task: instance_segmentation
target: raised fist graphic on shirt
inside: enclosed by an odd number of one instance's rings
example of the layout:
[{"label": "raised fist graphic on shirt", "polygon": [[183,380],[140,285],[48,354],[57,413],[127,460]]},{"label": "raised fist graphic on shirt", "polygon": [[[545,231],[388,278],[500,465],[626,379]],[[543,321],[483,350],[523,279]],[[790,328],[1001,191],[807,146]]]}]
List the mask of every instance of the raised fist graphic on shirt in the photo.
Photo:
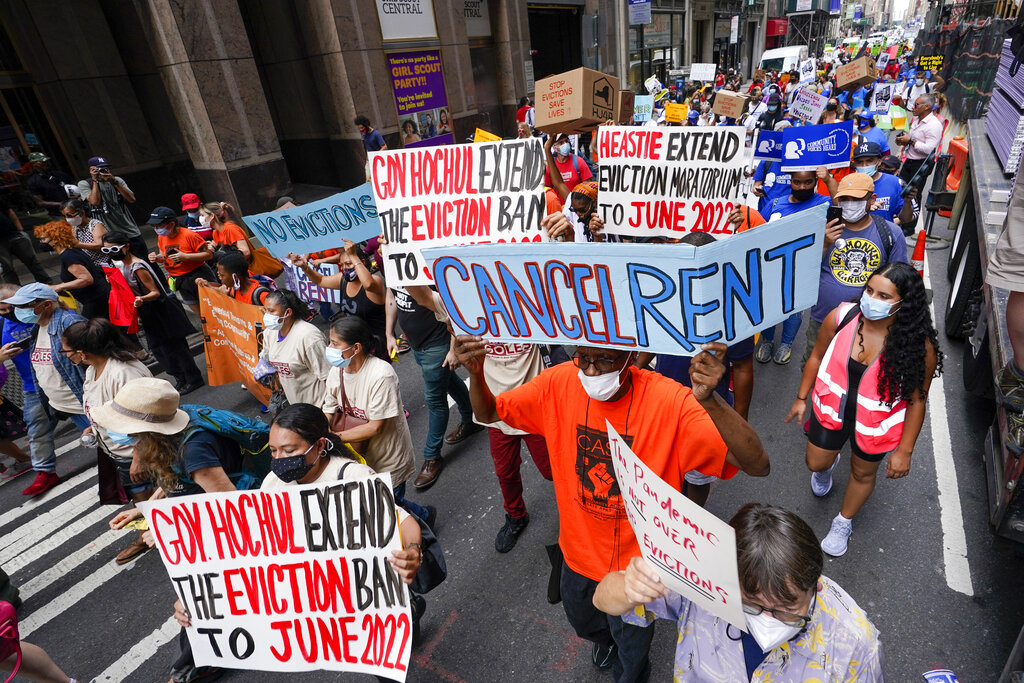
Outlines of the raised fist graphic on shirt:
[{"label": "raised fist graphic on shirt", "polygon": [[612,486],[614,483],[614,479],[604,462],[600,462],[596,466],[589,470],[588,475],[594,486],[594,498],[602,500],[607,500]]}]

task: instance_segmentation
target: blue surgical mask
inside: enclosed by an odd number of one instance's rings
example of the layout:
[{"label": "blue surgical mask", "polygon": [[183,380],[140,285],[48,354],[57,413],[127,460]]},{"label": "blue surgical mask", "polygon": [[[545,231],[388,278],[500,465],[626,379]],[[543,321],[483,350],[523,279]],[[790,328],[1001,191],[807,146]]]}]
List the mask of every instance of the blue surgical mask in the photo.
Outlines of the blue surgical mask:
[{"label": "blue surgical mask", "polygon": [[40,315],[36,313],[31,309],[19,308],[15,308],[14,312],[17,319],[21,322],[27,324],[34,324],[39,321]]},{"label": "blue surgical mask", "polygon": [[121,446],[130,447],[135,446],[138,442],[138,437],[134,435],[130,435],[114,431],[107,429],[106,432],[109,440],[116,445]]},{"label": "blue surgical mask", "polygon": [[351,358],[343,358],[343,350],[328,347],[325,350],[325,356],[328,363],[334,367],[341,368],[347,367],[351,363]]},{"label": "blue surgical mask", "polygon": [[165,228],[155,228],[155,232],[160,236],[167,236],[170,234],[170,230]]},{"label": "blue surgical mask", "polygon": [[778,106],[775,106],[769,105],[767,108],[768,111],[773,113],[777,111],[778,110]]},{"label": "blue surgical mask", "polygon": [[[282,482],[294,482],[299,480],[306,476],[312,468],[316,461],[312,464],[307,464],[305,459],[307,454],[317,444],[312,444],[304,453],[292,456],[273,458],[271,460],[271,470]],[[323,456],[322,452],[317,459]]]},{"label": "blue surgical mask", "polygon": [[880,320],[890,316],[898,310],[899,301],[889,303],[870,297],[866,291],[861,294],[860,309],[865,318],[872,320]]},{"label": "blue surgical mask", "polygon": [[571,151],[571,145],[568,143],[564,143],[558,147],[558,151],[559,155],[566,156],[570,155]]},{"label": "blue surgical mask", "polygon": [[865,174],[871,177],[873,177],[877,171],[878,166],[876,164],[869,166],[859,166],[855,168],[856,172]]}]

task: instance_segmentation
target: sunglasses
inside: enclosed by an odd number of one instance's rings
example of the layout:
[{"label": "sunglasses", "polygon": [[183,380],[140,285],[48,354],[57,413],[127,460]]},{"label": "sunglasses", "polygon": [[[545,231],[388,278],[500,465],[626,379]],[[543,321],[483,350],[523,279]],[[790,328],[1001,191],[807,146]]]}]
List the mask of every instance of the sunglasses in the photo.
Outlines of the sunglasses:
[{"label": "sunglasses", "polygon": [[104,246],[100,248],[101,253],[106,254],[117,254],[122,252],[125,246]]}]

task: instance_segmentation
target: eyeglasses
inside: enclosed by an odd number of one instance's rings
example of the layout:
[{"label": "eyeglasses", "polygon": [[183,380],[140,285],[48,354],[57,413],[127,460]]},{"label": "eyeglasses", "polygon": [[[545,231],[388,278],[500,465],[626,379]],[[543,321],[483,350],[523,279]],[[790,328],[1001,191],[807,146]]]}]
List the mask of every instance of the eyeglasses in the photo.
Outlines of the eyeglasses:
[{"label": "eyeglasses", "polygon": [[101,253],[106,254],[114,254],[121,253],[124,247],[119,245],[120,246],[104,246],[100,248]]},{"label": "eyeglasses", "polygon": [[592,359],[582,355],[577,351],[573,357],[573,361],[576,366],[585,371],[592,366],[602,373],[607,373],[616,370],[616,365],[620,359],[616,358],[611,358],[603,356]]},{"label": "eyeglasses", "polygon": [[782,623],[788,626],[795,627],[804,628],[811,622],[812,618],[810,615],[797,615],[775,609],[770,609],[759,604],[742,600],[742,608],[745,614],[756,615],[766,612]]}]

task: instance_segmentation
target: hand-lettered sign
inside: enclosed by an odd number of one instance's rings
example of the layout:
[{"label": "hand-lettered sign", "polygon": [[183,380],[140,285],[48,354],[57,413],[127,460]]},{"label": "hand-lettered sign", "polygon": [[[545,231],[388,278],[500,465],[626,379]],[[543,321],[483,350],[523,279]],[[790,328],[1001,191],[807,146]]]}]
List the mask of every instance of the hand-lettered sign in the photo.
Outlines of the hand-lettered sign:
[{"label": "hand-lettered sign", "polygon": [[385,277],[390,286],[430,284],[430,263],[425,261],[421,252],[428,247],[504,242],[543,242],[546,238],[539,221],[546,215],[543,181],[546,162],[540,138],[376,152],[370,154],[371,183],[387,242],[383,249]]},{"label": "hand-lettered sign", "polygon": [[341,248],[345,239],[358,243],[379,235],[382,229],[369,183],[364,184],[353,189],[309,204],[243,217],[244,221],[251,231],[276,258],[286,259],[289,252],[304,254],[330,249]]},{"label": "hand-lettered sign", "polygon": [[927,56],[922,56],[918,58],[918,62],[917,69],[925,71],[931,71],[932,73],[936,73],[942,70],[944,62],[944,55],[931,55]]},{"label": "hand-lettered sign", "polygon": [[799,118],[807,121],[812,124],[816,124],[820,119],[821,115],[825,109],[829,99],[826,95],[820,94],[809,88],[801,88],[798,92],[790,109],[790,113]]},{"label": "hand-lettered sign", "polygon": [[822,205],[775,221],[769,228],[756,228],[699,248],[684,244],[608,244],[486,245],[428,250],[424,255],[432,263],[438,295],[459,333],[479,335],[496,342],[562,343],[638,350],[679,355],[695,355],[703,342],[719,341],[729,345],[786,319],[791,313],[811,307],[817,300],[826,208]]},{"label": "hand-lettered sign", "polygon": [[820,166],[830,169],[846,167],[850,164],[852,147],[852,121],[839,123],[792,127],[783,130],[783,153],[782,170],[789,172],[815,170]]},{"label": "hand-lettered sign", "polygon": [[610,449],[617,483],[622,494],[626,514],[640,547],[643,558],[657,570],[665,586],[742,630],[747,631],[738,576],[735,533],[733,528],[674,489],[656,475],[631,449],[611,425],[606,421]]},{"label": "hand-lettered sign", "polygon": [[691,65],[690,78],[691,81],[709,82],[714,80],[717,68],[717,65],[713,63],[695,63]]},{"label": "hand-lettered sign", "polygon": [[634,97],[634,122],[646,122],[650,120],[652,115],[654,97],[651,95],[638,95]]},{"label": "hand-lettered sign", "polygon": [[688,232],[698,231],[731,234],[726,217],[739,202],[746,160],[744,156],[746,130],[741,126],[664,128],[647,128],[603,126],[598,130],[599,171],[598,211],[605,223],[605,230],[612,234],[649,237],[657,235],[679,237]]},{"label": "hand-lettered sign", "polygon": [[260,308],[237,300],[208,287],[199,285],[198,289],[204,345],[204,354],[207,366],[209,386],[215,386],[238,382],[242,382],[250,393],[265,406],[270,402],[271,391],[252,379],[259,360],[260,338],[263,328],[263,316]]},{"label": "hand-lettered sign", "polygon": [[[292,265],[290,261],[282,260],[284,268],[283,275],[285,282],[285,288],[296,293],[302,301],[309,303],[314,302],[327,302],[337,304],[342,303],[345,299],[340,289],[329,289],[317,286],[305,273],[302,269]],[[324,276],[336,275],[340,272],[340,268],[337,264],[329,263],[323,263],[312,267]]]},{"label": "hand-lettered sign", "polygon": [[365,673],[405,681],[411,648],[412,632],[408,589],[389,562],[390,552],[402,549],[389,474],[328,485],[301,485],[270,491],[240,491],[173,498],[140,503],[175,590],[192,619],[186,631],[197,665],[239,669],[292,672],[324,669]]}]

